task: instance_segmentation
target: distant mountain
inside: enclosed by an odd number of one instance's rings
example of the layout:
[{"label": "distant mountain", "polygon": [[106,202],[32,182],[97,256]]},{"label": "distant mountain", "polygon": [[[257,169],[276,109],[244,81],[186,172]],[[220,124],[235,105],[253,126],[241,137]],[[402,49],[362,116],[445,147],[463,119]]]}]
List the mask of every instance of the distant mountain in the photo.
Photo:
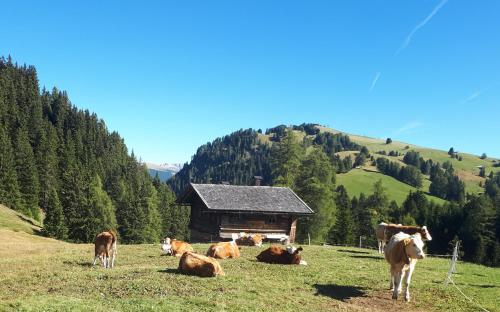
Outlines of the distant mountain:
[{"label": "distant mountain", "polygon": [[165,182],[173,176],[182,169],[183,165],[184,164],[174,163],[168,163],[158,164],[150,163],[146,163],[146,165],[148,169],[149,174],[153,177],[155,177],[157,173],[158,174],[161,181]]}]

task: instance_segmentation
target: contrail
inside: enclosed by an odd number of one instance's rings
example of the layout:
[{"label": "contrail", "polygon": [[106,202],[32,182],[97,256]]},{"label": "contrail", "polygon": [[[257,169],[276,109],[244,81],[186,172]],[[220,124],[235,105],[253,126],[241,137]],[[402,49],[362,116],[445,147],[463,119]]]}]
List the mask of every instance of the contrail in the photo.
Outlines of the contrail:
[{"label": "contrail", "polygon": [[375,75],[375,76],[369,89],[370,93],[372,91],[376,84],[381,74],[382,73],[378,72]]},{"label": "contrail", "polygon": [[426,25],[441,8],[446,4],[448,0],[442,0],[432,11],[425,19],[415,26],[408,36],[406,38],[401,47],[396,51],[395,55],[397,55],[409,45],[412,38],[415,33],[421,28]]}]

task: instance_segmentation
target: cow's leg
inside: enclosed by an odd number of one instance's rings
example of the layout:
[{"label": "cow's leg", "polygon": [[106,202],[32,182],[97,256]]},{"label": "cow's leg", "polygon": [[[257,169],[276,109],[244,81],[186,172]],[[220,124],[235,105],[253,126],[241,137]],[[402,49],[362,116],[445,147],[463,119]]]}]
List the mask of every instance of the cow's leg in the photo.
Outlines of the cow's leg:
[{"label": "cow's leg", "polygon": [[117,250],[116,249],[116,244],[117,243],[113,244],[112,253],[111,264],[111,268],[115,267],[114,266],[114,262],[116,257]]},{"label": "cow's leg", "polygon": [[385,252],[385,250],[386,242],[387,241],[383,240],[381,242],[381,252],[379,253],[384,254]]},{"label": "cow's leg", "polygon": [[394,274],[394,288],[393,290],[392,299],[397,299],[398,297],[398,295],[401,289],[402,276],[402,272],[398,272]]},{"label": "cow's leg", "polygon": [[414,268],[414,263],[412,263],[406,273],[405,278],[405,300],[409,302],[410,300],[410,295],[409,288],[411,280],[411,278]]},{"label": "cow's leg", "polygon": [[97,255],[95,255],[92,265],[93,266],[95,266],[96,262],[98,261],[96,260],[100,257]]}]

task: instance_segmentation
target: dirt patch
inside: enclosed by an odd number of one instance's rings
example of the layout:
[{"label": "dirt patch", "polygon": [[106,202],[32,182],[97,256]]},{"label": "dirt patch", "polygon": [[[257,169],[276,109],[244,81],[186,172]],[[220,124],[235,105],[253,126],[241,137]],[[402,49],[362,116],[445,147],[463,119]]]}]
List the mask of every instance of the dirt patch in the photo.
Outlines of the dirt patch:
[{"label": "dirt patch", "polygon": [[411,302],[405,302],[402,296],[397,300],[391,300],[391,294],[392,296],[391,290],[372,292],[364,296],[354,297],[344,301],[354,306],[356,310],[366,311],[395,312],[411,311],[412,312],[429,311],[429,309],[418,308]]},{"label": "dirt patch", "polygon": [[463,181],[467,181],[479,183],[480,182],[484,183],[486,179],[477,175],[477,173],[475,173],[468,171],[460,170],[456,170],[456,173],[459,178]]}]

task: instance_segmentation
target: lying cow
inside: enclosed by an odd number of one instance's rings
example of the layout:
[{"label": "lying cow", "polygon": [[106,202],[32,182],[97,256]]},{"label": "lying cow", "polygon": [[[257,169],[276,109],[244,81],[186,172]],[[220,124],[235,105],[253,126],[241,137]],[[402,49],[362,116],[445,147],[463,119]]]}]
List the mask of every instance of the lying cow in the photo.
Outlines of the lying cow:
[{"label": "lying cow", "polygon": [[385,257],[390,266],[390,272],[391,276],[390,287],[393,292],[392,295],[392,299],[397,299],[399,292],[401,294],[403,278],[405,282],[405,300],[410,302],[409,284],[410,286],[411,277],[418,259],[425,259],[425,254],[423,250],[424,245],[420,233],[410,235],[401,232],[392,236],[385,249]]},{"label": "lying cow", "polygon": [[216,258],[219,259],[236,258],[240,257],[239,247],[238,246],[235,240],[233,240],[229,242],[221,242],[211,245],[208,250],[206,255],[210,257]]},{"label": "lying cow", "polygon": [[302,247],[296,248],[289,245],[285,250],[280,246],[274,245],[263,251],[257,256],[257,261],[275,264],[295,264],[308,265],[305,261],[301,260],[300,252],[304,249]]},{"label": "lying cow", "polygon": [[163,242],[162,246],[162,250],[165,254],[174,256],[178,257],[182,256],[183,253],[187,251],[193,251],[193,249],[191,245],[190,244],[180,240],[172,239],[171,239],[167,237]]},{"label": "lying cow", "polygon": [[243,233],[240,233],[238,238],[236,241],[237,244],[243,246],[256,246],[260,247],[262,246],[262,242],[265,237],[264,235],[258,234],[248,234],[241,232]]},{"label": "lying cow", "polygon": [[180,258],[178,270],[183,273],[191,275],[195,275],[203,277],[214,277],[218,275],[225,275],[220,265],[217,260],[213,258],[200,255],[190,251],[186,251]]},{"label": "lying cow", "polygon": [[[97,235],[95,239],[95,255],[94,260],[92,265],[95,266],[97,259],[100,259],[102,263],[105,268],[114,268],[114,263],[116,256],[117,250],[116,246],[117,242],[117,237],[115,232],[111,230],[104,232]],[[109,258],[111,253],[111,259]]]}]

